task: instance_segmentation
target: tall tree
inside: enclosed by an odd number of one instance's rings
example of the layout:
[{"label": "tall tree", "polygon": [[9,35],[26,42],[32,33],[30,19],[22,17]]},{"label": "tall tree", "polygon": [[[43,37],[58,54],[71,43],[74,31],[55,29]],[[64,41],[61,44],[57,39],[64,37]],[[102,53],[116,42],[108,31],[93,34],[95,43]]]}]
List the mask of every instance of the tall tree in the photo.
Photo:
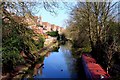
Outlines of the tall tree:
[{"label": "tall tree", "polygon": [[[113,29],[113,27],[117,27],[117,25],[111,25],[112,22],[115,23],[113,22],[117,23],[119,22],[116,22],[116,18],[117,18],[119,13],[118,12],[118,6],[119,2],[78,2],[78,3],[72,11],[71,14],[72,18],[71,20],[70,27],[72,24],[72,27],[79,27],[79,32],[77,32],[77,35],[75,36],[79,37],[78,41],[80,41],[81,37],[80,36],[76,36],[79,34],[82,34],[88,36],[90,44],[91,44],[92,52],[91,52],[96,59],[97,59],[99,63],[103,65],[104,68],[107,68],[108,71],[110,69],[113,62],[112,61],[114,53],[115,53],[119,50],[117,49],[120,47],[115,45],[119,45],[116,41],[119,36],[117,35],[111,35],[110,33],[115,30],[117,30],[118,29]],[[87,39],[83,41],[85,41],[88,39],[86,38]]]}]

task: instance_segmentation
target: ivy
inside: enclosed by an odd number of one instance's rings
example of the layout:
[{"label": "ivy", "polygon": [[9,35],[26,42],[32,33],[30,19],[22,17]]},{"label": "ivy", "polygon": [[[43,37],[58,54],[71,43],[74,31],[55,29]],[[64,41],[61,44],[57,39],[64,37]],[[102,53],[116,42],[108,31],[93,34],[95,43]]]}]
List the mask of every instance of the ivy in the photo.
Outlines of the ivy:
[{"label": "ivy", "polygon": [[[14,67],[15,66],[20,64],[18,63],[23,63],[25,62],[23,58],[23,57],[20,56],[20,52],[22,51],[26,52],[26,56],[30,57],[28,56],[30,55],[27,55],[31,53],[32,55],[32,51],[36,51],[44,46],[44,36],[40,35],[36,35],[33,30],[32,30],[26,27],[28,26],[28,25],[24,23],[19,20],[14,19],[14,17],[13,16],[4,14],[4,16],[10,17],[9,18],[9,22],[11,23],[5,23],[3,19],[2,22],[3,22],[2,33],[3,37],[2,38],[2,59],[3,67],[5,66],[3,65],[10,64],[7,62],[12,61]],[[33,40],[33,37],[35,37],[35,34],[38,38],[38,41]]]}]

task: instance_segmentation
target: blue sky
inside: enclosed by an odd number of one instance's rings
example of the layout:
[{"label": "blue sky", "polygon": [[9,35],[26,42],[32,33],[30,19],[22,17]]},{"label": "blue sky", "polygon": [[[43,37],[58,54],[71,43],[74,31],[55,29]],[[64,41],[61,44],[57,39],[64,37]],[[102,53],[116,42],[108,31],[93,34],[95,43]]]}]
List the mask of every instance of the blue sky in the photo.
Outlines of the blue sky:
[{"label": "blue sky", "polygon": [[[55,9],[56,12],[57,10],[57,15],[52,14],[44,9],[45,8],[38,8],[39,12],[36,14],[34,15],[41,16],[42,16],[42,21],[45,22],[49,22],[49,23],[57,25],[65,28],[66,26],[65,20],[69,19],[69,12],[68,14],[69,11],[65,8],[63,4],[61,5],[60,3],[60,6],[62,6],[62,9]],[[68,2],[72,5],[70,6],[73,6],[77,3],[75,1],[73,2]],[[120,1],[120,0],[113,0],[113,2]],[[40,10],[39,11],[39,9],[40,9]]]},{"label": "blue sky", "polygon": [[[44,22],[48,22],[52,24],[59,25],[57,26],[64,27],[65,29],[66,25],[65,20],[69,18],[69,10],[67,10],[67,7],[66,9],[63,5],[62,8],[58,8],[58,10],[56,7],[55,11],[57,11],[57,15],[51,13],[47,11],[43,8],[36,14],[34,15],[41,16],[42,16],[42,21]],[[74,5],[74,1],[72,4]]]},{"label": "blue sky", "polygon": [[42,16],[42,21],[44,22],[48,22],[52,24],[59,25],[57,26],[65,27],[64,24],[66,23],[64,23],[67,18],[68,20],[68,13],[66,13],[66,10],[59,10],[57,13],[57,15],[52,14],[44,9],[40,10],[42,11],[38,11],[40,12],[35,15],[40,16]]}]

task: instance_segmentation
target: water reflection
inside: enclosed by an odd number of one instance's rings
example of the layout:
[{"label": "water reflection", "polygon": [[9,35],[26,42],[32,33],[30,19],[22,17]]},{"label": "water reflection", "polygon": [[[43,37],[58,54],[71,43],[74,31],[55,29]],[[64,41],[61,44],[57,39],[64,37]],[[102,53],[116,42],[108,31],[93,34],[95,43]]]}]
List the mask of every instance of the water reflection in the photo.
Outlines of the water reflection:
[{"label": "water reflection", "polygon": [[41,63],[39,63],[35,65],[34,70],[33,76],[34,74],[34,76],[38,74],[38,70],[40,69],[40,74],[42,74],[42,68],[40,68],[44,65],[43,62]]},{"label": "water reflection", "polygon": [[48,57],[50,54],[50,52],[47,52],[45,56],[46,57]]},{"label": "water reflection", "polygon": [[[34,76],[34,78],[76,78],[77,76],[77,72],[75,70],[74,66],[75,58],[74,60],[71,54],[70,50],[66,49],[64,46],[60,46],[59,50],[57,51],[59,52],[48,52],[45,57],[43,63],[36,64],[34,71],[35,71]],[[41,67],[39,66],[44,63],[45,64]]]},{"label": "water reflection", "polygon": [[72,55],[71,48],[71,46],[68,42],[67,44],[62,46],[61,44],[61,46],[54,49],[55,50],[51,52],[47,52],[45,56],[41,57],[28,68],[26,72],[25,70],[25,74],[22,77],[23,80],[26,80],[26,78],[34,78],[35,80],[41,78],[77,78],[79,80],[86,80],[85,77],[82,65],[81,59],[80,58],[76,58],[75,60],[75,55]]}]

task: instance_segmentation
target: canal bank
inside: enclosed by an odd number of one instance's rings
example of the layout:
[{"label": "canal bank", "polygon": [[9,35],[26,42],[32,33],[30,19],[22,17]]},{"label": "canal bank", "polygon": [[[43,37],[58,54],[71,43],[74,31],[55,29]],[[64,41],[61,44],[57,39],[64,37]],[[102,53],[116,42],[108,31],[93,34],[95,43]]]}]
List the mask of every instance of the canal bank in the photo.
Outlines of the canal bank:
[{"label": "canal bank", "polygon": [[16,66],[15,68],[14,66],[14,71],[13,71],[10,73],[6,73],[5,75],[1,75],[1,79],[3,80],[10,79],[16,79],[17,78],[22,79],[22,76],[27,73],[29,73],[30,70],[28,70],[32,67],[34,67],[32,66],[36,64],[36,62],[40,62],[44,56],[46,56],[48,53],[49,52],[57,48],[58,46],[58,42],[50,42],[52,43],[48,44],[37,52],[32,54],[34,55],[36,59],[35,62],[29,63],[26,62],[26,64]]},{"label": "canal bank", "polygon": [[[75,55],[72,55],[71,46],[71,44],[67,43],[64,45],[57,46],[58,43],[55,44],[51,46],[53,47],[51,47],[43,49],[47,51],[42,51],[44,52],[40,54],[42,55],[39,55],[40,58],[36,60],[37,61],[31,64],[27,64],[27,67],[24,67],[20,70],[19,71],[13,78],[14,79],[18,78],[21,79],[32,78],[36,79],[40,78],[38,79],[45,78],[60,78],[75,79],[86,80],[83,78],[85,78],[84,74],[83,67],[81,64],[81,61],[80,56],[76,58]],[[38,53],[40,53],[39,51]]]},{"label": "canal bank", "polygon": [[33,77],[31,78],[37,79],[52,78],[56,79],[59,78],[74,79],[85,80],[84,70],[82,64],[81,65],[81,60],[80,56],[76,58],[74,57],[76,56],[72,55],[72,53],[71,49],[72,45],[68,43],[64,44],[66,45],[60,45],[58,51],[53,51],[48,53],[44,58],[43,62],[36,64],[39,65],[43,64],[43,66],[37,69],[37,74],[33,75]]}]

